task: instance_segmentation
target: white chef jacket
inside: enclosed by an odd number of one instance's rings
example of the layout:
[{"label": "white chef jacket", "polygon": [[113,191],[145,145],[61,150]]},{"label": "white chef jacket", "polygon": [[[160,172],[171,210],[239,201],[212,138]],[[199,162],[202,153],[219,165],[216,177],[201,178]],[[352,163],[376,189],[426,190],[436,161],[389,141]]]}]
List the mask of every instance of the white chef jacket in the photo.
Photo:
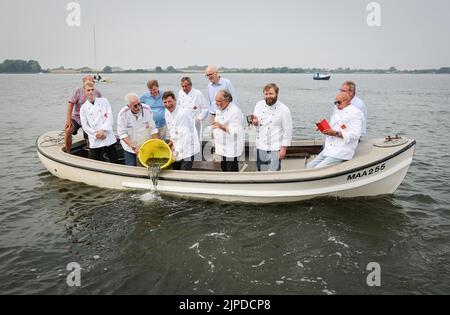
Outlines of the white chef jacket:
[{"label": "white chef jacket", "polygon": [[292,117],[289,108],[278,100],[273,106],[268,106],[265,101],[261,101],[256,104],[254,113],[257,117],[259,122],[257,139],[256,142],[257,149],[268,151],[278,151],[282,146],[287,147],[291,145],[293,130]]},{"label": "white chef jacket", "polygon": [[361,136],[363,123],[363,115],[361,111],[352,105],[350,105],[342,110],[336,109],[330,120],[330,125],[333,130],[341,132],[344,138],[328,136],[326,137],[325,146],[323,153],[327,156],[344,160],[351,160],[353,157]]},{"label": "white chef jacket", "polygon": [[117,128],[118,134],[121,141],[122,148],[126,151],[135,154],[135,151],[122,140],[129,137],[136,145],[141,145],[148,140],[150,140],[152,135],[158,133],[153,117],[153,113],[148,105],[142,104],[142,110],[137,114],[133,113],[127,105],[120,111],[118,115]]},{"label": "white chef jacket", "polygon": [[[192,88],[190,92],[187,94],[181,89],[178,94],[177,105],[184,109],[188,109],[193,110],[195,114],[194,119],[202,120],[208,115],[209,109],[207,102],[203,95],[199,90]],[[196,109],[193,108],[196,107]]]},{"label": "white chef jacket", "polygon": [[[89,144],[92,149],[110,146],[116,142],[116,138],[113,131],[113,116],[110,104],[106,98],[95,98],[94,105],[88,100],[81,106],[80,113],[81,124],[84,131],[89,137]],[[106,135],[106,140],[101,140],[96,138],[96,133],[101,130],[104,130]]]},{"label": "white chef jacket", "polygon": [[363,113],[363,118],[362,135],[360,136],[365,136],[367,133],[367,108],[363,101],[357,96],[355,95],[351,102],[351,106],[352,105],[358,109]]},{"label": "white chef jacket", "polygon": [[219,109],[216,110],[215,122],[225,125],[229,129],[229,133],[224,131],[221,129],[215,129],[213,130],[215,142],[215,152],[219,155],[225,157],[238,157],[242,155],[244,149],[245,143],[244,116],[241,110],[234,103],[230,103],[223,111]]},{"label": "white chef jacket", "polygon": [[165,113],[165,117],[171,141],[173,142],[175,152],[174,157],[176,161],[191,157],[200,152],[200,144],[194,122],[194,117],[195,113],[193,111],[184,109],[178,106],[175,109],[171,114],[167,109]]}]

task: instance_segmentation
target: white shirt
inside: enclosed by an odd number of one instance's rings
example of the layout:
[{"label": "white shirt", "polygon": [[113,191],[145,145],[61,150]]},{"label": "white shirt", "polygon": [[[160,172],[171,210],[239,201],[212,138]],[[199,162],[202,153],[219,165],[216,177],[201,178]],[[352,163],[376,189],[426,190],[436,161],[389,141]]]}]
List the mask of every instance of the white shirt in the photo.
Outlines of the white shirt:
[{"label": "white shirt", "polygon": [[[89,144],[92,149],[110,146],[116,142],[116,138],[113,131],[113,116],[110,104],[106,98],[96,98],[93,105],[89,100],[84,103],[81,108],[80,113],[81,124],[83,129],[89,136]],[[96,138],[96,133],[101,130],[104,130],[106,135],[106,140],[101,140]]]},{"label": "white shirt", "polygon": [[345,160],[351,160],[353,157],[361,136],[364,117],[361,111],[352,105],[350,105],[342,110],[336,109],[330,120],[330,125],[333,130],[341,132],[344,138],[328,136],[326,137],[325,146],[323,153],[327,156]]},{"label": "white shirt", "polygon": [[258,149],[266,151],[278,151],[282,147],[287,147],[291,145],[293,130],[292,117],[289,108],[278,100],[273,106],[268,106],[265,101],[259,101],[256,105],[254,113],[257,117],[259,122],[256,145]]},{"label": "white shirt", "polygon": [[123,139],[128,138],[137,145],[141,145],[148,140],[150,140],[151,136],[158,133],[153,117],[153,113],[148,105],[142,104],[142,110],[137,114],[133,113],[127,105],[118,113],[117,129],[119,137],[121,140],[121,144],[124,150],[131,153],[135,154],[135,151],[124,142]]},{"label": "white shirt", "polygon": [[357,96],[355,95],[351,102],[351,106],[352,105],[358,109],[363,113],[363,118],[362,135],[360,136],[365,136],[367,133],[367,108],[363,101]]},{"label": "white shirt", "polygon": [[208,109],[209,111],[208,105],[203,95],[199,90],[192,88],[190,92],[187,94],[181,89],[178,94],[177,105],[184,109],[189,109],[195,112],[195,119],[202,120],[208,115]]},{"label": "white shirt", "polygon": [[225,157],[238,157],[242,155],[244,149],[245,143],[244,116],[241,110],[234,104],[230,103],[223,111],[217,109],[216,114],[215,121],[226,126],[230,132],[226,132],[221,129],[214,129],[213,131],[215,142],[215,152],[219,155]]},{"label": "white shirt", "polygon": [[177,161],[193,156],[200,152],[200,145],[194,122],[194,112],[176,106],[175,110],[171,114],[169,110],[166,110],[165,117],[171,141],[173,142],[174,148],[174,159]]}]

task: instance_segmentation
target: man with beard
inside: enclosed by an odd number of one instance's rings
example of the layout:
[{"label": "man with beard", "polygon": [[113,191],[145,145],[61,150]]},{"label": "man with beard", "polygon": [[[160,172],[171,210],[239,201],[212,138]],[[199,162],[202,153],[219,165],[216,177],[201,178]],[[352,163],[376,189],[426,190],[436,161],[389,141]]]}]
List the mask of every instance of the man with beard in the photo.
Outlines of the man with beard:
[{"label": "man with beard", "polygon": [[265,100],[257,103],[252,120],[253,125],[258,126],[258,133],[256,142],[257,152],[257,167],[258,171],[281,171],[281,162],[286,156],[287,149],[291,144],[293,129],[292,117],[289,108],[278,100],[279,88],[276,84],[270,83],[264,87],[264,94]]}]

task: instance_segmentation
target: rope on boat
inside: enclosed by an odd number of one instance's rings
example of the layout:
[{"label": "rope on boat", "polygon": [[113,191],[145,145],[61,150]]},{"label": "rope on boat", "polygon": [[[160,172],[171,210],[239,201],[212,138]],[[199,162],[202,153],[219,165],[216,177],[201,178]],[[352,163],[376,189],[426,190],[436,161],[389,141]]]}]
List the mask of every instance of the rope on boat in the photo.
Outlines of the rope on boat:
[{"label": "rope on boat", "polygon": [[39,145],[42,147],[46,147],[59,146],[64,145],[64,132],[61,132],[57,137],[47,136],[45,136],[43,140]]}]

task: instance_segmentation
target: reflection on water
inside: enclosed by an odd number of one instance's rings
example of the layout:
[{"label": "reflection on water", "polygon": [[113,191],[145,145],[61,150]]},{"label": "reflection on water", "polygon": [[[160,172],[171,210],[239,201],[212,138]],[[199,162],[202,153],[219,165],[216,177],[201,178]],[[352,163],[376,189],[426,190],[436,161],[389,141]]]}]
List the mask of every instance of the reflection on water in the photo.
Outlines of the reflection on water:
[{"label": "reflection on water", "polygon": [[[313,83],[310,76],[292,75],[229,75],[240,95],[241,106],[245,114],[251,114],[253,105],[261,98],[260,87],[272,80],[282,87],[282,101],[290,106],[296,124],[295,133],[297,138],[311,138],[317,136],[311,126],[328,112],[340,82],[350,78],[358,82],[361,96],[369,106],[370,136],[397,134],[413,135],[418,143],[414,161],[404,182],[394,196],[340,200],[329,198],[284,205],[241,205],[175,198],[152,192],[133,192],[102,189],[58,179],[45,171],[36,156],[34,142],[42,132],[63,127],[65,111],[60,104],[79,82],[78,76],[0,76],[0,82],[7,91],[23,99],[23,113],[31,113],[13,126],[6,123],[15,120],[15,113],[10,106],[2,106],[1,124],[8,127],[0,136],[3,166],[0,170],[1,191],[0,223],[0,293],[118,293],[243,294],[446,293],[450,291],[449,267],[450,209],[448,161],[450,141],[446,135],[435,132],[435,125],[445,125],[449,112],[450,76],[335,76],[331,82]],[[108,97],[116,114],[121,106],[124,94],[130,90],[139,90],[146,77],[137,75],[113,76],[116,85],[101,86],[102,93]],[[78,262],[82,267],[82,288],[68,288],[65,281],[67,274],[66,267],[69,262]],[[382,287],[374,289],[366,286],[367,266],[371,262],[378,262],[382,269]],[[169,89],[178,89],[178,75],[161,75],[160,84]],[[40,90],[39,94],[23,98],[23,91]],[[204,83],[204,77],[193,75],[194,82]],[[19,142],[21,146],[11,143],[12,137]],[[36,103],[46,104],[37,108]]]}]

